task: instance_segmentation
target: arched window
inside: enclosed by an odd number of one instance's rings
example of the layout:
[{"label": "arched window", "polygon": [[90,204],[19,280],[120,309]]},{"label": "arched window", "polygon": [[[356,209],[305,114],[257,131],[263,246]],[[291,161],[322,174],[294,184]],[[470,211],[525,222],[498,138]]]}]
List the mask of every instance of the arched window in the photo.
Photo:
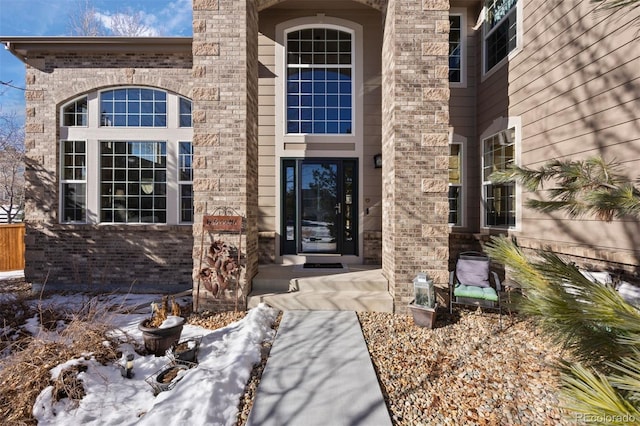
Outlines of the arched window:
[{"label": "arched window", "polygon": [[353,34],[339,29],[320,27],[293,30],[286,34],[287,64],[286,97],[286,134],[351,134],[353,130]]},{"label": "arched window", "polygon": [[100,92],[101,126],[128,127],[167,127],[167,101],[166,92],[147,88],[123,88]]},{"label": "arched window", "polygon": [[157,89],[133,87],[125,87],[92,92],[65,105],[62,109],[61,123],[66,137],[60,141],[60,195],[60,215],[62,223],[99,223],[170,224],[189,223],[193,221],[191,100]]}]

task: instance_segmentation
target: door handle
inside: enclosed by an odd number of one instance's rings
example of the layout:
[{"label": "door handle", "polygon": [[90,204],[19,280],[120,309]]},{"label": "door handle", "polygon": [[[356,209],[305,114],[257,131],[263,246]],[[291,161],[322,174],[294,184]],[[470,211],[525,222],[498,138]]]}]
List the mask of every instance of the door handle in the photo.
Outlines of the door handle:
[{"label": "door handle", "polygon": [[341,203],[337,203],[335,206],[335,210],[336,214],[340,214],[341,212]]}]

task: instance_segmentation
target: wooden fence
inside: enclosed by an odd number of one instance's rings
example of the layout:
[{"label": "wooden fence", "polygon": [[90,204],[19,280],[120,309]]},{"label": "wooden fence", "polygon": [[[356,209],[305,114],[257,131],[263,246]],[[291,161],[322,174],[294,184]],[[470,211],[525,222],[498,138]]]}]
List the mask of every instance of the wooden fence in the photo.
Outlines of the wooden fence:
[{"label": "wooden fence", "polygon": [[19,270],[23,270],[25,265],[25,247],[24,242],[25,226],[22,222],[18,224],[4,224],[0,225],[0,272]]}]

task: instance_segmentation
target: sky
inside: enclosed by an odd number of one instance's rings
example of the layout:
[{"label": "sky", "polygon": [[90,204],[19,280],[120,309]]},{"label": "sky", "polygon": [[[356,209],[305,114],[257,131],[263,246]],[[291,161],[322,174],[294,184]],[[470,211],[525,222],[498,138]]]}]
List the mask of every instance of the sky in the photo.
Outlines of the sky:
[{"label": "sky", "polygon": [[[119,11],[130,9],[133,13],[141,12],[145,24],[149,29],[149,36],[192,36],[192,9],[190,0],[0,0],[0,40],[4,36],[67,36],[71,34],[69,23],[71,13],[79,4],[89,1],[96,11],[105,25],[109,26],[109,17]],[[23,89],[25,85],[25,65],[0,44],[0,81]],[[0,113],[16,113],[23,122],[25,106],[23,90],[0,85]]]},{"label": "sky", "polygon": [[[182,371],[173,383],[173,387],[154,396],[156,376],[167,368],[170,358],[134,354],[132,379],[124,377],[118,363],[102,365],[89,355],[69,360],[50,369],[51,377],[55,378],[64,369],[72,365],[82,364],[88,368],[79,375],[86,392],[78,406],[65,398],[55,403],[52,398],[52,386],[46,387],[38,396],[32,410],[39,426],[70,425],[96,426],[159,425],[235,425],[239,402],[254,365],[260,362],[262,342],[274,340],[275,332],[271,327],[279,312],[263,304],[250,310],[244,318],[223,328],[211,330],[188,324],[183,327],[180,341],[193,339],[201,341],[197,355],[198,366]],[[119,333],[125,333],[143,345],[143,338],[137,324],[149,317],[150,307],[146,314],[111,314],[106,317]],[[45,307],[63,306],[66,312],[74,307],[87,306],[89,295],[58,295],[36,302]],[[158,295],[129,295],[102,296],[102,304],[114,306],[137,306],[159,300]],[[60,340],[60,334],[41,330],[37,313],[24,329],[44,340]],[[123,344],[119,349],[126,353],[134,353],[131,344]],[[6,302],[11,295],[0,295]],[[12,335],[12,331],[5,328],[2,332]],[[178,299],[179,304],[185,304],[184,300]]]}]

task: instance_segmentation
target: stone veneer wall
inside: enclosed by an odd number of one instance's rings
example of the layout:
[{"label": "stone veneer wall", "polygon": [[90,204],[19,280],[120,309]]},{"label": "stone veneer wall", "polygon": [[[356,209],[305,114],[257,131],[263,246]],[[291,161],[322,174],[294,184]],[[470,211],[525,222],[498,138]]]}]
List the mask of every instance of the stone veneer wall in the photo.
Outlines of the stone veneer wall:
[{"label": "stone veneer wall", "polygon": [[151,287],[159,290],[180,288],[187,289],[191,280],[191,263],[189,254],[193,239],[190,226],[67,225],[58,223],[59,181],[59,107],[67,101],[88,92],[109,86],[124,85],[146,85],[174,92],[186,97],[191,97],[191,53],[142,53],[134,55],[114,53],[106,54],[55,52],[49,51],[45,54],[32,53],[27,61],[26,84],[26,172],[26,199],[25,218],[26,230],[25,279],[36,285],[46,284],[51,288],[64,287],[101,290],[117,287],[133,291],[145,291]]},{"label": "stone veneer wall", "polygon": [[[194,280],[194,290],[199,290],[201,297],[196,302],[199,309],[226,310],[234,309],[238,299],[243,310],[252,277],[257,273],[258,253],[257,203],[258,185],[257,113],[258,97],[258,15],[255,2],[250,0],[193,0],[193,73],[194,89],[193,93],[194,141],[194,243],[193,248],[194,276],[197,277],[200,260],[206,255],[200,249],[202,234],[201,226],[203,215],[238,214],[246,218],[246,227],[241,246],[245,258],[239,283],[215,298]],[[204,247],[208,248],[213,239],[220,238],[229,243],[238,244],[238,235],[211,235],[206,233]],[[233,209],[226,212],[225,208]]]},{"label": "stone veneer wall", "polygon": [[383,147],[383,272],[389,281],[390,292],[394,298],[396,312],[406,312],[408,303],[413,297],[412,280],[417,272],[426,271],[439,287],[447,286],[449,253],[448,242],[448,138],[449,110],[448,56],[449,0],[389,0],[386,9],[383,55]]}]

